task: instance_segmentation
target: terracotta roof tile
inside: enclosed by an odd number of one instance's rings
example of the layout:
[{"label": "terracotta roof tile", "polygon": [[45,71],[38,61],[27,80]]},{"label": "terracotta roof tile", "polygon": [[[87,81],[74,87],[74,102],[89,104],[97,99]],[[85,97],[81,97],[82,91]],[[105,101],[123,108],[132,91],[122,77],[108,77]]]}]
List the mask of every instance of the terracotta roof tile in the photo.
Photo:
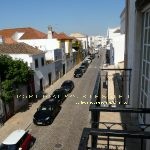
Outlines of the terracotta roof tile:
[{"label": "terracotta roof tile", "polygon": [[13,39],[9,37],[5,37],[4,39],[4,43],[10,44],[17,43],[17,42],[13,40]]},{"label": "terracotta roof tile", "polygon": [[47,34],[44,33],[35,29],[28,27],[26,28],[18,28],[6,29],[0,30],[0,35],[1,35],[5,38],[12,38],[13,34],[15,34],[17,32],[24,32],[23,36],[19,39],[40,39],[47,38]]},{"label": "terracotta roof tile", "polygon": [[57,38],[59,40],[73,40],[73,38],[69,36],[62,32],[63,33],[59,33],[53,32],[53,38]]},{"label": "terracotta roof tile", "polygon": [[[22,39],[47,39],[47,34],[42,32],[30,27],[26,27],[28,28],[18,28],[6,29],[0,30],[0,35],[5,39],[6,43],[9,43],[8,44],[12,42],[13,43],[13,41],[12,36],[17,32],[24,32],[24,34],[19,38]],[[69,36],[62,32],[63,33],[57,33],[53,31],[53,38],[55,38],[59,40],[73,40],[73,38]],[[5,38],[10,38],[9,41],[7,42],[8,39]],[[12,38],[12,41],[11,40]]]},{"label": "terracotta roof tile", "polygon": [[35,55],[44,53],[44,52],[27,44],[23,43],[15,43],[13,44],[0,44],[0,54],[28,54]]}]

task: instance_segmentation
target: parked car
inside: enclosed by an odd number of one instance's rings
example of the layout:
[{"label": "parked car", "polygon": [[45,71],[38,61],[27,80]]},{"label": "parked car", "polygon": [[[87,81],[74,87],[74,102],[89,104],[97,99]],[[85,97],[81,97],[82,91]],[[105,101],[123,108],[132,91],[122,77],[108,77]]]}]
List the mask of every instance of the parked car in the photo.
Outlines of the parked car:
[{"label": "parked car", "polygon": [[88,58],[87,58],[84,60],[88,62],[89,65],[92,61],[92,60]]},{"label": "parked car", "polygon": [[52,94],[50,98],[54,98],[55,100],[58,104],[62,104],[65,99],[66,99],[67,95],[67,91],[63,88],[58,88],[60,89],[56,89]]},{"label": "parked car", "polygon": [[65,89],[67,93],[69,93],[73,90],[74,86],[74,82],[70,80],[67,80],[63,82],[61,86],[61,88]]},{"label": "parked car", "polygon": [[82,71],[84,73],[85,73],[87,69],[86,66],[83,65],[79,67]]},{"label": "parked car", "polygon": [[86,61],[82,62],[81,66],[85,66],[87,69],[89,65],[90,64]]},{"label": "parked car", "polygon": [[91,54],[90,56],[93,60],[95,58],[95,54]]},{"label": "parked car", "polygon": [[82,68],[79,68],[74,71],[74,76],[75,78],[82,77],[83,73],[81,69]]},{"label": "parked car", "polygon": [[40,105],[40,106],[37,110],[35,114],[34,115],[33,120],[34,124],[39,125],[48,125],[52,123],[54,119],[57,115],[59,112],[61,108],[60,105],[58,105],[56,101],[54,101],[56,100],[51,98],[46,100]]},{"label": "parked car", "polygon": [[24,150],[28,150],[31,148],[35,141],[35,139],[32,135],[27,132],[29,131],[21,130],[16,130],[12,132],[0,145],[0,150],[19,150],[17,149],[21,150],[19,149]]}]

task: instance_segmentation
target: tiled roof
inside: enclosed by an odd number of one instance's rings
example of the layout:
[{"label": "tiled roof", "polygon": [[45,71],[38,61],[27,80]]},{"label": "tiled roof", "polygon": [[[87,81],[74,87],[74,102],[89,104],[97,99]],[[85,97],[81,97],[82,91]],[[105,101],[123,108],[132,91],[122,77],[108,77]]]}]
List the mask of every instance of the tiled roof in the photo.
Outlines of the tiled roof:
[{"label": "tiled roof", "polygon": [[13,40],[13,39],[9,37],[4,37],[6,38],[2,38],[4,39],[4,43],[10,44],[17,43],[17,42]]},{"label": "tiled roof", "polygon": [[44,33],[35,29],[28,27],[26,28],[18,28],[6,29],[0,30],[0,35],[1,35],[5,38],[11,38],[14,33],[19,32],[24,32],[24,33],[21,37],[20,39],[40,39],[47,38],[47,34]]},{"label": "tiled roof", "polygon": [[73,40],[73,38],[69,36],[62,32],[63,33],[59,33],[53,32],[53,38],[55,38],[59,40]]},{"label": "tiled roof", "polygon": [[[17,32],[21,32],[25,33],[19,38],[23,40],[24,39],[47,39],[47,34],[42,32],[30,27],[26,27],[28,28],[18,28],[6,29],[0,30],[0,34],[4,39],[5,43],[10,44],[14,42],[15,42],[12,38],[13,35]],[[62,32],[63,33],[57,33],[53,31],[53,35],[52,33],[53,38],[55,38],[59,40],[73,40],[72,37],[69,36]]]},{"label": "tiled roof", "polygon": [[15,43],[13,44],[0,44],[0,54],[30,54],[35,55],[44,53],[44,52],[27,44],[23,43]]}]

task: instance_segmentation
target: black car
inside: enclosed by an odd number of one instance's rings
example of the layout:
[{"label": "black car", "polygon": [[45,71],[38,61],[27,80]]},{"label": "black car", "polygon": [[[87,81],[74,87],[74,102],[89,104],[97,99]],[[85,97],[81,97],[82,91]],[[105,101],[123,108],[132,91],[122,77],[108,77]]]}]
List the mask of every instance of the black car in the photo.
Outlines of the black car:
[{"label": "black car", "polygon": [[89,65],[88,61],[84,61],[81,65],[81,66],[85,66],[87,69]]},{"label": "black car", "polygon": [[60,88],[58,89],[57,89],[52,93],[51,98],[54,98],[58,105],[59,104],[60,104],[66,99],[67,95],[67,91],[65,89],[61,88]]},{"label": "black car", "polygon": [[95,54],[91,54],[90,56],[93,60],[95,58]]},{"label": "black car", "polygon": [[83,73],[81,69],[79,68],[75,70],[74,75],[75,78],[82,77]]},{"label": "black car", "polygon": [[47,125],[51,124],[56,116],[59,112],[61,108],[60,105],[58,105],[55,101],[55,99],[47,99],[47,100],[43,102],[37,110],[35,114],[34,115],[33,120],[34,124],[39,125]]},{"label": "black car", "polygon": [[87,69],[85,65],[81,65],[79,68],[81,69],[83,73],[85,73]]},{"label": "black car", "polygon": [[73,90],[74,86],[74,82],[70,80],[67,80],[63,82],[61,86],[62,88],[66,90],[67,93],[69,93]]}]

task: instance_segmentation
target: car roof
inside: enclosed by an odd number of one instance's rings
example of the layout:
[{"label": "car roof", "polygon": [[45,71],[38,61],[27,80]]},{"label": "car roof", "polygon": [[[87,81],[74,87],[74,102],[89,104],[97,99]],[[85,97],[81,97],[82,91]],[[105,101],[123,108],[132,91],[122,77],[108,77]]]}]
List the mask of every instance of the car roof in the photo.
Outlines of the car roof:
[{"label": "car roof", "polygon": [[74,82],[71,80],[67,80],[63,82],[63,84],[66,83]]},{"label": "car roof", "polygon": [[55,90],[53,93],[57,92],[64,91],[64,90],[61,86],[60,88]]},{"label": "car roof", "polygon": [[51,99],[46,99],[42,104],[41,102],[41,106],[46,106],[50,104],[56,103],[54,98],[49,98]]},{"label": "car roof", "polygon": [[14,145],[15,144],[25,135],[26,131],[22,130],[16,130],[12,132],[2,143],[6,145]]},{"label": "car roof", "polygon": [[86,68],[85,65],[82,65],[78,68]]},{"label": "car roof", "polygon": [[75,71],[81,70],[81,68],[77,68]]}]

